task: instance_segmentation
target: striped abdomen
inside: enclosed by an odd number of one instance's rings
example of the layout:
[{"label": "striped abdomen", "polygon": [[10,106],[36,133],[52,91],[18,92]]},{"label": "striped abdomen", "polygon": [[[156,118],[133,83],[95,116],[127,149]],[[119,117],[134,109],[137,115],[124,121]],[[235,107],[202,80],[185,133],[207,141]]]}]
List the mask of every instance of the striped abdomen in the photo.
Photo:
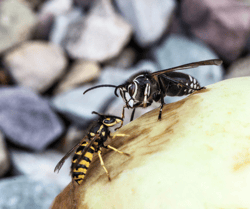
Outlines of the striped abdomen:
[{"label": "striped abdomen", "polygon": [[86,174],[90,164],[93,158],[93,155],[95,151],[95,147],[91,146],[89,148],[82,159],[79,163],[77,163],[77,159],[82,155],[82,152],[89,142],[84,141],[79,147],[76,151],[73,157],[72,162],[71,168],[72,174],[72,178],[80,185],[82,182]]},{"label": "striped abdomen", "polygon": [[[170,80],[168,83],[166,81],[166,88],[168,87],[166,95],[171,96],[180,96],[187,95],[192,93],[196,90],[200,90],[201,88],[199,82],[193,77],[187,74],[182,73],[178,72],[168,72],[170,73],[166,73],[166,75],[174,79],[179,81],[182,84],[184,84],[184,86],[176,85],[176,83],[172,83]],[[188,88],[184,87],[187,86]]]}]

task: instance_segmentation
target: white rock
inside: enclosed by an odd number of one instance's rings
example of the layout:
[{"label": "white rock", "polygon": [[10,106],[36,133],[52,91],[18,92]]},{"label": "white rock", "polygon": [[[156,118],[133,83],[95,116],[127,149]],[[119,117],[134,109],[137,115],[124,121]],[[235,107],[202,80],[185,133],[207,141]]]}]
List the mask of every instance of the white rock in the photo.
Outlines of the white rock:
[{"label": "white rock", "polygon": [[17,0],[5,0],[0,2],[0,53],[14,46],[23,41],[28,39],[31,35],[33,30],[36,25],[37,21],[37,18],[30,8],[23,3],[22,3]]},{"label": "white rock", "polygon": [[175,8],[177,3],[173,0],[163,0],[159,1],[151,0],[126,0],[128,1],[120,0],[116,0],[116,3],[119,9],[125,18],[130,22],[133,27],[135,33],[135,37],[137,41],[140,45],[144,47],[149,45],[153,43],[159,39],[162,35],[166,29],[169,24]]},{"label": "white rock", "polygon": [[231,64],[227,71],[227,75],[225,76],[228,80],[228,78],[241,77],[246,76],[250,76],[250,57],[249,55],[243,58],[239,59]]},{"label": "white rock", "polygon": [[80,19],[84,18],[83,13],[80,8],[74,8],[68,12],[54,17],[55,18],[54,21],[53,27],[52,27],[50,32],[49,39],[50,41],[56,44],[60,44],[63,46],[65,45],[64,40],[65,37],[69,26],[73,23]]},{"label": "white rock", "polygon": [[53,44],[39,41],[31,41],[23,44],[18,48],[13,51],[9,52],[4,58],[4,62],[9,69],[12,75],[19,85],[31,88],[36,91],[43,92],[47,90],[54,82],[57,79],[63,74],[66,66],[67,62],[65,55],[61,47]]},{"label": "white rock", "polygon": [[40,12],[39,10],[40,15],[49,14],[54,14],[52,15],[56,16],[69,12],[72,7],[73,3],[73,1],[71,0],[47,0],[42,6]]},{"label": "white rock", "polygon": [[65,38],[66,41],[67,39],[66,48],[69,54],[72,58],[77,59],[81,58],[89,60],[102,62],[118,55],[130,39],[132,29],[130,25],[118,15],[109,11],[104,5],[100,4],[94,8],[86,18],[87,19],[80,20],[74,24],[72,24],[69,28],[67,36]]},{"label": "white rock", "polygon": [[78,60],[74,62],[72,67],[69,72],[60,83],[58,87],[55,89],[55,93],[58,94],[77,87],[82,84],[86,82],[88,82],[96,78],[100,75],[100,66],[95,62],[80,60]]},{"label": "white rock", "polygon": [[71,157],[66,161],[65,162],[59,173],[55,173],[53,172],[55,167],[64,155],[64,154],[52,150],[48,150],[42,153],[32,153],[25,151],[16,150],[12,149],[10,153],[12,158],[13,164],[16,170],[20,173],[29,177],[30,178],[37,180],[41,180],[45,179],[48,181],[53,182],[58,185],[62,188],[66,186],[69,181],[71,180],[70,173]]},{"label": "white rock", "polygon": [[[130,153],[131,157],[124,156],[113,151],[103,155],[104,162],[110,173],[111,183],[108,179],[97,158],[93,160],[85,179],[82,185],[75,188],[75,195],[79,195],[77,208],[81,209],[86,208],[104,209],[115,208],[142,208],[146,209],[159,208],[193,209],[238,208],[250,208],[250,200],[249,196],[250,186],[250,107],[250,77],[244,77],[224,81],[208,86],[206,90],[193,94],[181,101],[164,106],[162,121],[157,121],[159,109],[155,109],[120,129],[117,133],[129,134],[130,136],[122,137],[112,140],[111,145],[126,153]],[[70,208],[70,193],[72,187],[71,183],[62,193],[58,195],[52,208]]]}]

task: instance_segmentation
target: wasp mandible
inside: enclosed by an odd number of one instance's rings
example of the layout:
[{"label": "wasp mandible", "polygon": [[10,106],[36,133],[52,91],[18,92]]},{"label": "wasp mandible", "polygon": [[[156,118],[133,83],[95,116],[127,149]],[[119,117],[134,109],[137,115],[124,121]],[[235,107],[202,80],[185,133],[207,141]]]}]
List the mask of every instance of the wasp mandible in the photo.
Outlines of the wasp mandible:
[{"label": "wasp mandible", "polygon": [[[94,153],[97,153],[100,160],[101,165],[105,171],[107,175],[109,180],[111,180],[109,173],[104,164],[102,157],[102,148],[111,149],[119,153],[124,155],[129,156],[129,154],[123,152],[109,145],[105,146],[104,143],[110,137],[110,132],[109,128],[123,121],[122,118],[111,115],[103,115],[96,112],[92,112],[92,114],[96,114],[99,116],[98,120],[93,123],[90,127],[88,134],[83,138],[81,142],[77,144],[62,158],[56,166],[54,170],[59,172],[65,161],[75,150],[75,153],[72,160],[71,171],[72,180],[74,180],[80,185],[84,179],[91,162],[93,158]],[[111,138],[115,138],[115,136],[127,136],[124,134],[116,134]]]},{"label": "wasp mandible", "polygon": [[118,98],[117,90],[119,89],[120,94],[126,104],[123,107],[122,114],[121,118],[124,118],[124,109],[129,108],[133,109],[130,120],[132,121],[134,116],[135,110],[137,107],[141,107],[145,108],[151,105],[153,101],[161,103],[158,118],[160,121],[164,102],[164,96],[181,96],[190,94],[198,90],[205,89],[205,87],[201,87],[198,81],[193,77],[187,74],[179,72],[173,72],[177,70],[182,70],[191,68],[195,68],[199,66],[210,65],[221,65],[223,60],[217,59],[211,59],[213,60],[208,60],[196,62],[191,63],[155,72],[143,71],[136,74],[130,78],[123,84],[116,86],[107,84],[95,86],[88,89],[82,94],[84,94],[93,89],[103,87],[115,87],[114,93]]}]

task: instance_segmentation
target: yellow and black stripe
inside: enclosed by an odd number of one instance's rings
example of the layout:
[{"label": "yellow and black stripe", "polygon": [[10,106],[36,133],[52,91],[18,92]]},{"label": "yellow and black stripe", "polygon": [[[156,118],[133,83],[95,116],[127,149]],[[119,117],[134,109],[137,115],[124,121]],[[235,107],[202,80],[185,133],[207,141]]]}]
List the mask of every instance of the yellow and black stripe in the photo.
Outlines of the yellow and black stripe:
[{"label": "yellow and black stripe", "polygon": [[[73,157],[72,162],[71,168],[72,172],[72,178],[80,185],[82,182],[86,174],[90,164],[93,158],[93,155],[95,151],[95,148],[92,146],[90,146],[84,155],[83,157],[82,154],[82,153],[84,149],[88,144],[90,142],[84,141],[78,148]],[[81,161],[77,162],[80,157],[81,157]]]}]

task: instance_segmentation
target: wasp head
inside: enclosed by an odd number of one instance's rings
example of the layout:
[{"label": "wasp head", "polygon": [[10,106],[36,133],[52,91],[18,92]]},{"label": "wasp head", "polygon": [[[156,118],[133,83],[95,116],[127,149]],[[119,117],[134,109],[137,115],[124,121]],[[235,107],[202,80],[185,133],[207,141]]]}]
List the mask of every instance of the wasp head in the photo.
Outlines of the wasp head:
[{"label": "wasp head", "polygon": [[156,81],[152,78],[151,74],[147,72],[141,72],[130,79],[124,84],[116,87],[119,89],[121,97],[122,97],[128,108],[141,107],[147,107],[149,103],[150,105],[152,102],[152,96],[158,88]]},{"label": "wasp head", "polygon": [[123,119],[119,117],[111,115],[105,115],[98,113],[94,111],[93,110],[92,114],[96,114],[99,115],[99,121],[104,125],[110,127],[114,126],[119,123],[123,121]]}]

